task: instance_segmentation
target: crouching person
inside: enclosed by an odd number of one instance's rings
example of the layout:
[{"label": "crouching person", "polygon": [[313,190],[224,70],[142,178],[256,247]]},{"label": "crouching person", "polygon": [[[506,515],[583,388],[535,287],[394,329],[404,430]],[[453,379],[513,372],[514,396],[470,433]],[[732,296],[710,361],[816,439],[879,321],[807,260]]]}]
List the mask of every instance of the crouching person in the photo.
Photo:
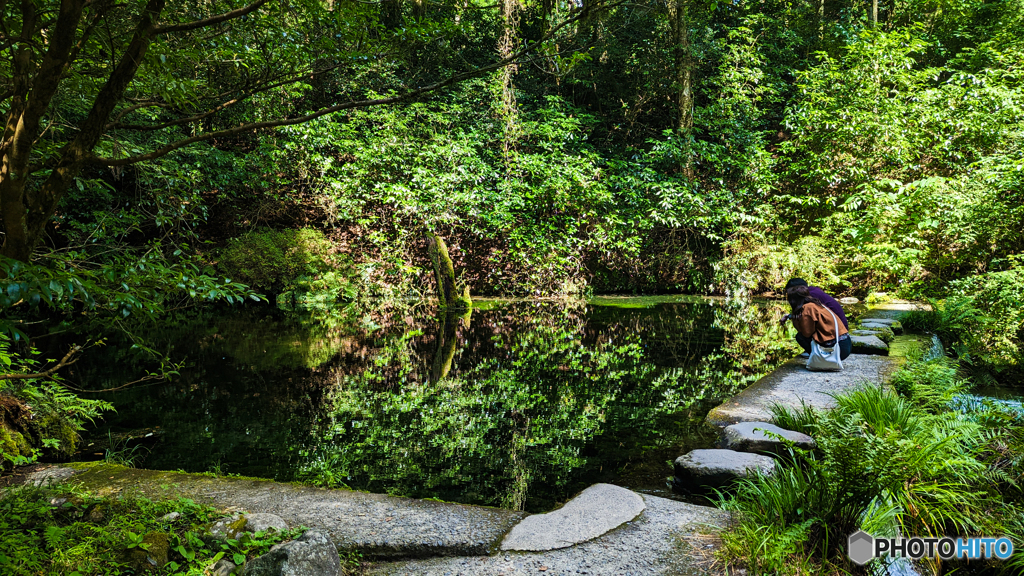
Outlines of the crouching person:
[{"label": "crouching person", "polygon": [[793,312],[787,316],[797,330],[796,340],[806,352],[810,353],[812,340],[824,347],[830,348],[839,344],[840,358],[844,361],[852,352],[852,343],[847,326],[835,313],[820,300],[812,296],[807,284],[786,287],[786,296]]}]

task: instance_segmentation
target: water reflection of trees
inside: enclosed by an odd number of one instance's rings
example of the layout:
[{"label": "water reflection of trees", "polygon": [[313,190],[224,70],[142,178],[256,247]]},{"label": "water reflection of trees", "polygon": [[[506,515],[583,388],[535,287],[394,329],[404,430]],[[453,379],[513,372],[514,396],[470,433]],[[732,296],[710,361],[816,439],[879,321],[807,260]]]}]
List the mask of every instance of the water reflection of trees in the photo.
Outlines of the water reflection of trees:
[{"label": "water reflection of trees", "polygon": [[[783,348],[774,312],[747,303],[702,301],[641,308],[592,307],[584,303],[522,302],[474,310],[470,317],[433,319],[429,315],[395,314],[390,325],[370,330],[337,318],[287,315],[260,310],[185,318],[146,335],[146,344],[187,360],[179,379],[109,397],[121,411],[106,423],[114,430],[158,426],[166,433],[142,466],[199,471],[212,469],[289,480],[297,477],[368,490],[534,510],[544,509],[594,481],[620,481],[641,469],[657,483],[669,473],[663,462],[708,439],[702,428],[703,413],[775,362]],[[111,342],[101,355],[79,365],[78,383],[96,388],[107,387],[146,367],[127,342]]]},{"label": "water reflection of trees", "polygon": [[[329,414],[318,425],[321,442],[304,452],[303,474],[321,482],[404,494],[529,509],[544,509],[586,483],[611,477],[624,463],[676,448],[697,434],[705,410],[750,379],[751,353],[762,363],[776,361],[783,347],[778,328],[763,319],[772,315],[735,303],[665,305],[639,310],[591,310],[548,303],[529,303],[475,312],[470,326],[461,325],[457,353],[435,337],[433,348],[446,364],[452,355],[456,365],[445,379],[407,377],[416,370],[412,343],[417,335],[392,335],[379,351],[374,364],[390,367],[386,377],[372,366],[356,373],[347,367],[336,367]],[[443,318],[434,334],[450,334]]]}]

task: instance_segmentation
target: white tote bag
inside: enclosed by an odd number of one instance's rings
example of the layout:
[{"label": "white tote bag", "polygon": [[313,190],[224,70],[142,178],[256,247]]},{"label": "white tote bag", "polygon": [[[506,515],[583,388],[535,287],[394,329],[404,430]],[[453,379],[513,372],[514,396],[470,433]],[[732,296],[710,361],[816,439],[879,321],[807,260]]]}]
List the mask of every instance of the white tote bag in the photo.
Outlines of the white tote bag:
[{"label": "white tote bag", "polygon": [[841,371],[843,368],[840,352],[838,326],[838,322],[834,314],[830,309],[829,312],[835,323],[836,343],[831,347],[825,347],[820,345],[811,338],[811,351],[806,364],[807,369],[813,371]]}]

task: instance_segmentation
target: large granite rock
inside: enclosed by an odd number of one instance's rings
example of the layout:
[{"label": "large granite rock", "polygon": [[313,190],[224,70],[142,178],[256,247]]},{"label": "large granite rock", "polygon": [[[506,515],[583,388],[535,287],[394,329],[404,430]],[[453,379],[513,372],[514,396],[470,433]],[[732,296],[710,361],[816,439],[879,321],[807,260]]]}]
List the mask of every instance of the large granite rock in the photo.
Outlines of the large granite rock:
[{"label": "large granite rock", "polygon": [[772,475],[776,465],[775,460],[768,456],[747,453],[724,449],[698,449],[677,458],[674,463],[676,485],[684,490],[695,491],[706,487],[715,488],[723,486],[738,478],[746,477],[756,472]]},{"label": "large granite rock", "polygon": [[588,488],[571,500],[563,507],[548,513],[529,516],[514,527],[502,542],[501,550],[543,551],[563,548],[596,538],[621,525],[636,518],[646,508],[643,499],[637,494],[627,489],[608,484],[597,484]]},{"label": "large granite rock", "polygon": [[278,515],[267,513],[254,513],[246,516],[247,521],[244,528],[245,532],[266,532],[271,530],[282,531],[288,530],[288,524]]},{"label": "large granite rock", "polygon": [[876,336],[863,336],[851,335],[852,349],[852,354],[879,355],[887,356],[889,353],[888,345]]},{"label": "large granite rock", "polygon": [[788,448],[787,441],[793,443],[797,448],[812,449],[816,446],[812,437],[802,433],[784,429],[776,425],[765,422],[742,422],[725,427],[723,432],[725,448],[740,452],[765,452],[775,454],[784,453]]},{"label": "large granite rock", "polygon": [[341,572],[341,564],[337,549],[327,534],[316,530],[310,530],[298,539],[276,545],[267,553],[245,564],[241,572],[242,576],[339,576]]}]

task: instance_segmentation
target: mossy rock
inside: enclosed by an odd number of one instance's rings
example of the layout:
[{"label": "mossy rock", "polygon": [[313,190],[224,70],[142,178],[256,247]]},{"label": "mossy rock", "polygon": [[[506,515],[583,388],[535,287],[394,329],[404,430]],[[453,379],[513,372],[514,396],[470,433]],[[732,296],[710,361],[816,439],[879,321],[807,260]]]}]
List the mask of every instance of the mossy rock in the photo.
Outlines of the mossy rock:
[{"label": "mossy rock", "polygon": [[169,534],[162,532],[149,532],[142,539],[142,546],[128,550],[128,563],[137,571],[150,571],[162,569],[167,564],[170,547]]},{"label": "mossy rock", "polygon": [[889,356],[889,349],[888,345],[876,336],[865,336],[851,335],[852,345],[852,354],[882,355]]},{"label": "mossy rock", "polygon": [[877,337],[887,344],[893,341],[895,334],[887,327],[872,327],[870,328],[862,328],[853,330],[849,333],[854,336],[875,336]]}]

